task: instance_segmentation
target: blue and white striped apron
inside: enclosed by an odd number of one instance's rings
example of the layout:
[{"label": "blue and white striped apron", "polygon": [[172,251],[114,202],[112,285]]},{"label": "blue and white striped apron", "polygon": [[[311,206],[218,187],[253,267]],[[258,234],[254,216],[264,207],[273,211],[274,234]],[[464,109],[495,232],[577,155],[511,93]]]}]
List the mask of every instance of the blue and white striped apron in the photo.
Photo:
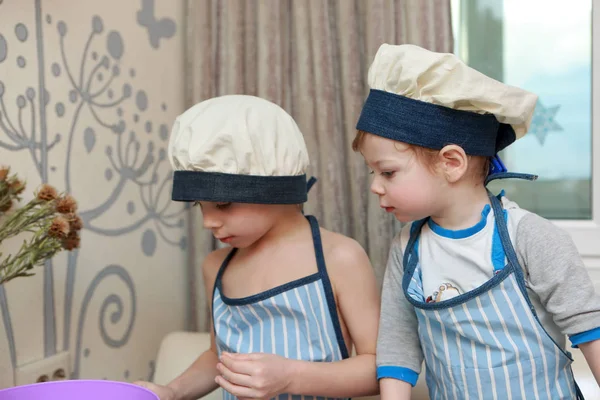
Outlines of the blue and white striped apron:
[{"label": "blue and white striped apron", "polygon": [[[222,276],[228,264],[237,251],[234,247],[224,261],[217,276],[213,296],[213,317],[216,343],[219,354],[224,351],[235,353],[271,353],[292,359],[321,362],[338,361],[349,357],[347,348],[343,338],[331,284],[327,272],[322,247],[318,223],[314,217],[307,216],[311,228],[316,258],[317,272],[311,275],[282,285],[261,293],[243,298],[228,298],[222,292]],[[309,396],[293,396],[282,393],[277,399],[299,398],[313,399]],[[235,399],[233,395],[224,390],[224,399]]]},{"label": "blue and white striped apron", "polygon": [[526,291],[524,276],[509,236],[504,211],[497,197],[490,195],[496,223],[494,235],[498,238],[506,256],[507,264],[503,261],[496,269],[495,276],[478,288],[454,298],[436,303],[425,303],[420,279],[420,267],[418,261],[418,238],[425,219],[414,224],[404,257],[405,273],[403,280],[403,289],[406,297],[413,304],[418,320],[418,330],[426,366],[426,378],[431,400],[446,399],[534,399],[538,400],[583,399],[574,379],[571,368],[572,357],[556,344],[540,323]]}]

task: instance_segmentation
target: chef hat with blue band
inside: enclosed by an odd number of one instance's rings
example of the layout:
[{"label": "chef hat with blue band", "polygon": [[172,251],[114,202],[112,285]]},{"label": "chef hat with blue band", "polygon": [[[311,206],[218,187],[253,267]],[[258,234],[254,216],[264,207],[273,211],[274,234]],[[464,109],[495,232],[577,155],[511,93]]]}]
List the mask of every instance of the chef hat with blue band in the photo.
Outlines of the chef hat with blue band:
[{"label": "chef hat with blue band", "polygon": [[518,139],[525,135],[530,125],[537,100],[537,96],[524,90],[499,82],[469,67],[453,54],[432,52],[414,45],[395,45],[383,44],[379,49],[369,70],[368,77],[370,92],[365,102],[356,129],[390,139],[437,150],[449,144],[460,145],[468,155],[492,157]]},{"label": "chef hat with blue band", "polygon": [[307,182],[306,171],[309,165],[309,158],[302,134],[292,117],[277,105],[261,98],[244,95],[227,95],[206,100],[190,108],[177,118],[172,129],[168,149],[169,159],[174,170],[172,196],[174,201],[201,201],[270,204],[301,204],[307,201],[307,192],[314,180]]}]

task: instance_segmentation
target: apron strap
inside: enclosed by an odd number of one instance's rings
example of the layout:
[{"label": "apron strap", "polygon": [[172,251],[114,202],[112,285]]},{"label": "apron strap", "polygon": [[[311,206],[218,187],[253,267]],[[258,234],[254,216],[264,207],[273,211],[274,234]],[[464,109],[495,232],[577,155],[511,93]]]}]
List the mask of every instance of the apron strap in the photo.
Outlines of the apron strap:
[{"label": "apron strap", "polygon": [[511,241],[506,221],[503,214],[503,208],[499,199],[488,191],[488,194],[491,202],[495,217],[496,224],[501,241],[509,266],[514,274],[523,295],[528,303],[529,307],[536,319],[538,318],[536,310],[531,302],[527,293],[526,283],[523,271],[518,260],[516,253]]},{"label": "apron strap", "polygon": [[523,173],[505,172],[490,174],[486,177],[485,182],[486,187],[490,181],[504,179],[521,179],[526,180],[533,181],[537,180],[538,176],[536,175]]},{"label": "apron strap", "polygon": [[411,275],[414,271],[418,262],[418,256],[415,245],[419,238],[421,230],[425,223],[427,222],[428,218],[425,218],[420,220],[413,222],[410,230],[410,237],[406,247],[404,251],[403,260],[403,265],[404,273]]},{"label": "apron strap", "polygon": [[[309,193],[314,184],[317,182],[317,178],[313,177],[315,176],[310,176],[312,177],[308,180],[306,185],[307,189],[307,193]],[[301,207],[301,211],[304,216],[305,213],[304,208],[304,204],[302,204]]]},{"label": "apron strap", "polygon": [[494,157],[490,157],[490,169],[485,181],[486,187],[490,181],[501,179],[522,179],[532,181],[536,180],[538,177],[537,175],[522,173],[508,172],[506,167],[503,163],[498,154],[497,153]]},{"label": "apron strap", "polygon": [[[523,273],[509,235],[507,224],[507,220],[505,219],[504,210],[499,199],[488,191],[492,209],[494,213],[496,226],[504,252],[510,265],[520,279],[524,283]],[[415,221],[411,227],[409,240],[405,249],[403,257],[403,266],[405,274],[412,274],[417,264],[418,257],[415,253],[415,245],[419,237],[423,225],[427,222],[428,218]]]},{"label": "apron strap", "polygon": [[314,177],[314,176],[310,176],[312,177],[307,181],[307,193],[310,192],[311,189],[313,185],[317,182],[317,178]]},{"label": "apron strap", "polygon": [[508,230],[507,223],[504,217],[504,210],[499,199],[489,192],[488,192],[495,218],[495,221],[504,251],[506,255],[508,262],[514,269],[522,272],[518,260],[516,253],[512,244]]},{"label": "apron strap", "polygon": [[321,238],[319,225],[317,220],[313,215],[305,216],[309,223],[311,228],[311,232],[318,271],[323,274],[326,274],[326,268]]},{"label": "apron strap", "polygon": [[343,360],[349,358],[349,353],[348,348],[344,340],[340,322],[338,318],[335,298],[332,284],[328,275],[324,256],[319,224],[317,220],[314,216],[308,215],[306,218],[310,224],[315,254],[318,270],[326,297],[326,304],[329,310],[334,329]]}]

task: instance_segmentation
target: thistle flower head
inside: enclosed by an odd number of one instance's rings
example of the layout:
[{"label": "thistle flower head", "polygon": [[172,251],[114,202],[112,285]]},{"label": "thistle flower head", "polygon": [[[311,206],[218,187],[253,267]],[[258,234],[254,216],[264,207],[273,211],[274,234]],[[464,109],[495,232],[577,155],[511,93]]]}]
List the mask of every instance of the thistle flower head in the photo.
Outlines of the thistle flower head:
[{"label": "thistle flower head", "polygon": [[80,244],[80,238],[77,232],[73,231],[72,230],[62,242],[62,247],[67,250],[71,251],[74,249],[79,248]]},{"label": "thistle flower head", "polygon": [[13,200],[8,198],[9,199],[4,199],[0,205],[0,212],[5,212],[11,209],[13,205]]},{"label": "thistle flower head", "polygon": [[10,189],[15,195],[19,195],[23,192],[25,188],[25,184],[21,181],[19,179],[15,178],[10,183]]},{"label": "thistle flower head", "polygon": [[81,218],[77,214],[73,213],[65,214],[65,218],[69,221],[70,231],[75,232],[80,231],[83,227],[83,222]]},{"label": "thistle flower head", "polygon": [[67,214],[74,213],[77,209],[77,204],[74,198],[70,195],[66,195],[66,196],[59,198],[56,204],[56,211],[62,214]]},{"label": "thistle flower head", "polygon": [[61,216],[56,216],[52,222],[48,230],[48,235],[52,237],[63,239],[66,238],[69,233],[69,222],[65,218]]},{"label": "thistle flower head", "polygon": [[58,196],[56,189],[52,186],[48,184],[43,184],[40,188],[36,196],[39,200],[46,201],[50,201],[55,200]]},{"label": "thistle flower head", "polygon": [[3,166],[1,167],[0,168],[0,181],[4,181],[7,178],[10,171],[10,167]]}]

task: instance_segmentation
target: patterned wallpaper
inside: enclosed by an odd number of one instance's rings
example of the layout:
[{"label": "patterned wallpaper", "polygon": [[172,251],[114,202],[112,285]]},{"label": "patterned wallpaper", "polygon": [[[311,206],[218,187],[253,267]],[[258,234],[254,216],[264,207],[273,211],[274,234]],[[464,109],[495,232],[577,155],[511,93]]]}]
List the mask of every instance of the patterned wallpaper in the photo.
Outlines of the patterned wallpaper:
[{"label": "patterned wallpaper", "polygon": [[[67,350],[70,354],[73,378],[83,377],[128,380],[152,377],[153,361],[161,338],[170,331],[185,328],[188,317],[186,208],[170,201],[171,172],[166,156],[166,147],[172,121],[183,110],[183,0],[103,0],[0,0],[0,164],[9,166],[28,182],[28,196],[39,184],[47,182],[74,195],[84,222],[81,249],[70,253],[62,253],[37,271],[36,277],[15,280],[0,288],[0,388],[12,385],[14,368]],[[10,253],[18,245],[16,240],[1,251]]]}]

